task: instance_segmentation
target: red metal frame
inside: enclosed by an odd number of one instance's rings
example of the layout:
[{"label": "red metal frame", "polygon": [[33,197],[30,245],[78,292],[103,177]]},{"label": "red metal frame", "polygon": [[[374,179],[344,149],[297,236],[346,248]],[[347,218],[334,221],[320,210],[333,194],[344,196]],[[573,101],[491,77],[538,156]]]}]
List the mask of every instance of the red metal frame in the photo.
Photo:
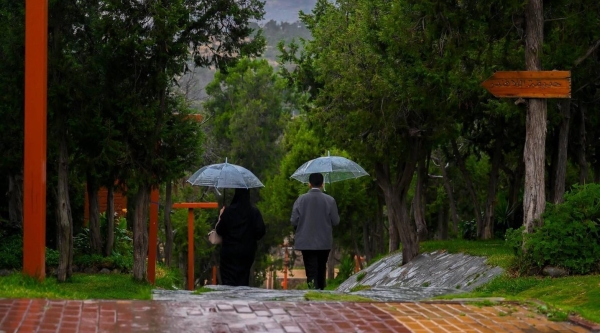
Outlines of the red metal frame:
[{"label": "red metal frame", "polygon": [[172,208],[177,209],[184,208],[188,208],[188,275],[187,282],[188,280],[187,290],[194,290],[194,217],[193,210],[197,208],[204,209],[214,209],[219,207],[217,202],[204,202],[200,203],[177,203],[173,204]]},{"label": "red metal frame", "polygon": [[41,280],[45,278],[46,195],[47,106],[47,82],[48,0],[26,0],[25,71],[25,106],[24,143],[24,193],[23,212],[24,234],[23,257],[23,273]]}]

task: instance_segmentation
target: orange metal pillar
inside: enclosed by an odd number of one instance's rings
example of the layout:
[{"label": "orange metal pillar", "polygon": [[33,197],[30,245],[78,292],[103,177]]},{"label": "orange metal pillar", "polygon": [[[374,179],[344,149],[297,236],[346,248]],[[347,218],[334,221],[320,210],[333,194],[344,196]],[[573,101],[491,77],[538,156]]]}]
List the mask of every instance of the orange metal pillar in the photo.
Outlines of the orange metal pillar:
[{"label": "orange metal pillar", "polygon": [[148,264],[147,279],[151,284],[155,284],[156,268],[157,246],[158,223],[159,203],[159,189],[155,189],[151,191],[150,202],[150,216],[149,237]]},{"label": "orange metal pillar", "polygon": [[195,283],[194,276],[194,217],[193,208],[188,208],[188,290],[194,290],[194,281]]},{"label": "orange metal pillar", "polygon": [[24,229],[23,262],[23,272],[28,275],[43,280],[45,276],[45,241],[46,219],[46,168],[47,130],[47,68],[48,0],[26,0],[25,71],[25,81],[24,168],[24,189],[23,207]]},{"label": "orange metal pillar", "polygon": [[212,269],[212,285],[217,285],[217,267],[215,264]]}]

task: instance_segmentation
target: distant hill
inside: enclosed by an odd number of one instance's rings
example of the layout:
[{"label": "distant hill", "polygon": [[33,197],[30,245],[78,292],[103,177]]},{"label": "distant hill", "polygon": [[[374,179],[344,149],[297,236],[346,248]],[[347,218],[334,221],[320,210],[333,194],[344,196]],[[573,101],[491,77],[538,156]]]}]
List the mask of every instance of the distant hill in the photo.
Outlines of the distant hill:
[{"label": "distant hill", "polygon": [[[282,40],[288,45],[294,38],[297,42],[300,38],[307,39],[311,39],[311,34],[304,24],[298,21],[291,23],[284,21],[275,21],[274,19],[264,22],[251,24],[254,29],[262,28],[267,44],[263,57],[273,66],[277,66],[277,57],[278,53],[277,44]],[[187,95],[188,99],[194,101],[199,108],[202,100],[206,98],[205,88],[213,79],[215,70],[206,68],[196,68],[196,69],[182,77],[179,82],[182,91]],[[271,2],[271,8],[299,8],[300,5],[305,6],[309,3],[314,4],[315,0],[307,0],[287,1],[279,0],[268,0],[267,3]],[[313,9],[310,7],[304,11],[308,12]]]},{"label": "distant hill", "polygon": [[301,10],[306,13],[311,12],[317,0],[265,0],[265,9],[266,13],[264,18],[263,23],[273,20],[277,22],[289,22],[287,23],[295,22],[299,20],[298,14]]}]

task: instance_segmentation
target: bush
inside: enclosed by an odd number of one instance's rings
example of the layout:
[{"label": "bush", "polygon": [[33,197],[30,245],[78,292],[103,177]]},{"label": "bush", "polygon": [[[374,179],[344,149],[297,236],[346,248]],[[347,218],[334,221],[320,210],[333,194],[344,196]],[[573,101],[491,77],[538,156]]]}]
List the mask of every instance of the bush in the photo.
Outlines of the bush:
[{"label": "bush", "polygon": [[462,221],[458,223],[459,231],[462,237],[462,239],[469,240],[473,240],[477,239],[477,224],[475,220],[473,219],[474,220]]},{"label": "bush", "polygon": [[23,241],[21,235],[14,235],[2,240],[0,243],[0,269],[19,269],[22,267],[23,259],[22,250],[23,252]]},{"label": "bush", "polygon": [[[583,186],[574,186],[572,190],[565,194],[565,202],[558,205],[548,205],[544,218],[544,225],[531,234],[522,234],[522,228],[516,230],[508,229],[506,235],[506,244],[512,247],[517,257],[517,268],[522,271],[526,268],[540,269],[548,265],[564,268],[575,274],[587,274],[599,271],[600,257],[600,230],[598,224],[600,220],[600,184],[590,184]],[[523,252],[523,241],[525,241],[525,252]]]}]

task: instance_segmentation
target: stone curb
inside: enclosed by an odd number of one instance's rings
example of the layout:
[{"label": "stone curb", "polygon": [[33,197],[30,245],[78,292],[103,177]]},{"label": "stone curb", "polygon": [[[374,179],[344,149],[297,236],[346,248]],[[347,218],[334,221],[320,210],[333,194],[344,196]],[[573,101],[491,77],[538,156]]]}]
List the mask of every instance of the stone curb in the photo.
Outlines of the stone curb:
[{"label": "stone curb", "polygon": [[569,315],[568,318],[571,323],[578,325],[587,329],[591,331],[592,332],[600,332],[600,325],[597,324],[593,322],[591,322],[576,315]]}]

